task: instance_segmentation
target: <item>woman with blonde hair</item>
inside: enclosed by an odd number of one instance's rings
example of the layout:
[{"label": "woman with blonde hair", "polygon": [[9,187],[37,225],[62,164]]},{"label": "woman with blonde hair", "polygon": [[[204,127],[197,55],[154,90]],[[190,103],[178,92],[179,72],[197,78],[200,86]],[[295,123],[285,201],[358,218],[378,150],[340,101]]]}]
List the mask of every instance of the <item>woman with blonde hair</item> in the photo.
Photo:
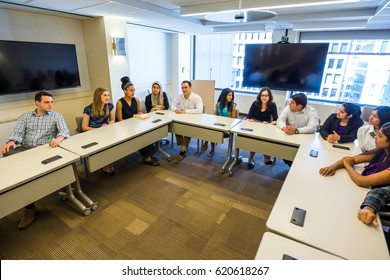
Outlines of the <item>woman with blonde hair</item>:
[{"label": "woman with blonde hair", "polygon": [[[85,131],[91,130],[105,126],[115,122],[115,116],[114,105],[109,102],[109,94],[108,89],[100,87],[94,91],[93,100],[91,104],[84,108],[83,114],[82,125],[82,130]],[[115,175],[114,167],[112,163],[104,167],[103,167],[102,171],[106,174],[113,176]]]}]

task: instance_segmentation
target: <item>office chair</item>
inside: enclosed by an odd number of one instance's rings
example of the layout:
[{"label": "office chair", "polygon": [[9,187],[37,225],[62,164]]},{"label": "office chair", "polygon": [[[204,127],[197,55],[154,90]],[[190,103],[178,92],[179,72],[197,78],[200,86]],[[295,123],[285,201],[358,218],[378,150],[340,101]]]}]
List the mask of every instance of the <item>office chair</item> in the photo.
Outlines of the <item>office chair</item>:
[{"label": "office chair", "polygon": [[76,134],[84,132],[82,130],[82,121],[83,117],[81,116],[76,116],[75,119],[76,123],[76,127],[75,132]]},{"label": "office chair", "polygon": [[389,227],[390,227],[390,203],[388,204],[387,204],[383,207],[382,207],[378,213],[380,220],[381,218],[382,225]]},{"label": "office chair", "polygon": [[361,117],[365,124],[367,124],[374,108],[375,107],[367,106],[363,106],[362,108],[362,112]]}]

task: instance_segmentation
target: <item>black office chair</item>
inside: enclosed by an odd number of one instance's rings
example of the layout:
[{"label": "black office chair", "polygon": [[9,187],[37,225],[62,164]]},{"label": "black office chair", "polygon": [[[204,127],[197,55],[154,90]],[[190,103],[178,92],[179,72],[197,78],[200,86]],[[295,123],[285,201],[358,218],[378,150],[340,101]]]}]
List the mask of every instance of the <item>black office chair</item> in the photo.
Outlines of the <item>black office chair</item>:
[{"label": "black office chair", "polygon": [[383,207],[382,207],[378,213],[379,216],[381,220],[382,224],[383,225],[389,227],[390,227],[390,203],[388,204],[387,204]]}]

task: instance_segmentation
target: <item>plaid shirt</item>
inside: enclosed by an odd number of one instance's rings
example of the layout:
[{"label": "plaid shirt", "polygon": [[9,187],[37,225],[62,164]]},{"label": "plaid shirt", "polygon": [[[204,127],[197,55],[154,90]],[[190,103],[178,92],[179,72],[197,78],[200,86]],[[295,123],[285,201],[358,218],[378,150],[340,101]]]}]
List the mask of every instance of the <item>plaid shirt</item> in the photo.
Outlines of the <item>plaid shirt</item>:
[{"label": "plaid shirt", "polygon": [[9,139],[14,141],[16,144],[20,144],[24,146],[33,147],[41,145],[47,144],[51,138],[55,138],[62,135],[65,139],[70,137],[70,133],[68,128],[63,117],[60,113],[52,112],[48,112],[43,115],[39,116],[37,115],[35,110],[33,111],[24,113],[19,117],[15,128]]},{"label": "plaid shirt", "polygon": [[375,211],[376,212],[378,212],[385,204],[390,203],[390,186],[385,186],[385,187],[374,189],[367,193],[366,197],[361,206],[362,209],[364,206],[368,206],[372,207]]}]

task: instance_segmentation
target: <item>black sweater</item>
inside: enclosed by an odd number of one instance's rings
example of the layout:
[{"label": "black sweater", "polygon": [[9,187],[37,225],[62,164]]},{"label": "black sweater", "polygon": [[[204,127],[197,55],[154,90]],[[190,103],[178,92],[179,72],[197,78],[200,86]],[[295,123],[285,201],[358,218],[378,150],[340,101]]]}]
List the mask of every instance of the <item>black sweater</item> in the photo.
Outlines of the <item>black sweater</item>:
[{"label": "black sweater", "polygon": [[[340,135],[341,139],[337,142],[342,143],[353,142],[357,137],[357,132],[359,128],[363,125],[363,120],[359,118],[355,118],[351,120],[350,120],[346,126],[345,135]],[[337,113],[332,113],[326,120],[322,126],[320,130],[320,134],[323,139],[326,140],[328,135],[333,133],[333,131],[336,131],[340,124],[340,119],[337,118]]]}]

